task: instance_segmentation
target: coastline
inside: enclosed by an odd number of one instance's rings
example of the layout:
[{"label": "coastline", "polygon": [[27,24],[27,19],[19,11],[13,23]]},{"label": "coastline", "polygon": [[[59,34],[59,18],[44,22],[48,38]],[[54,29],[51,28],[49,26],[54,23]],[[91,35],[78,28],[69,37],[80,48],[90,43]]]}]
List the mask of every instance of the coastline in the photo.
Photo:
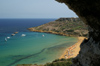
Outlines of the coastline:
[{"label": "coastline", "polygon": [[58,32],[50,31],[38,30],[37,30],[33,28],[28,28],[28,30],[34,32],[38,32],[49,33],[59,35],[71,37],[77,37],[79,35],[70,34],[66,34],[62,32]]},{"label": "coastline", "polygon": [[72,58],[76,57],[79,53],[80,49],[80,45],[83,41],[83,40],[87,38],[85,37],[78,37],[78,42],[71,46],[67,48],[66,48],[62,55],[61,55],[59,59],[63,59],[64,58],[65,59]]},{"label": "coastline", "polygon": [[61,56],[60,55],[59,59],[64,59],[62,58],[67,59],[76,57],[79,53],[80,49],[80,45],[83,41],[83,40],[88,38],[84,37],[79,37],[75,35],[66,34],[62,32],[63,33],[59,32],[61,33],[50,31],[37,30],[32,28],[28,28],[28,30],[35,32],[41,32],[54,34],[59,35],[73,37],[77,37],[78,39],[77,43],[76,43],[73,45],[65,49],[65,50]]}]

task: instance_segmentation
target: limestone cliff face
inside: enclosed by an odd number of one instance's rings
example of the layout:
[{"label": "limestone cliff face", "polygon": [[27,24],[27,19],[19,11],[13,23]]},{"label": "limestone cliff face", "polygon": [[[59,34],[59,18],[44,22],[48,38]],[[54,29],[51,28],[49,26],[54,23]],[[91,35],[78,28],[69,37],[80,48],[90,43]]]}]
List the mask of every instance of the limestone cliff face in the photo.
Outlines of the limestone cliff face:
[{"label": "limestone cliff face", "polygon": [[81,20],[84,20],[82,21],[90,27],[88,27],[89,29],[89,36],[88,40],[84,40],[82,44],[81,45],[81,49],[79,55],[75,58],[73,60],[73,65],[71,66],[100,66],[100,0],[55,0],[62,3],[64,3],[72,10],[79,16]]}]

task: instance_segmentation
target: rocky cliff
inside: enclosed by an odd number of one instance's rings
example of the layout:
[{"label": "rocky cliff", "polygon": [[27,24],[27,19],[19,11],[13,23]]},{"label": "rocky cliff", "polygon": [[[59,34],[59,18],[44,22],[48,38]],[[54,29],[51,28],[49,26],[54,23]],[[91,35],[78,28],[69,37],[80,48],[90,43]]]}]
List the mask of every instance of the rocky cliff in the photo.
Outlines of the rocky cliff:
[{"label": "rocky cliff", "polygon": [[89,32],[89,36],[88,40],[84,40],[80,47],[81,47],[81,49],[79,55],[75,58],[73,60],[73,65],[71,66],[100,66],[100,17],[99,19],[100,13],[100,0],[55,0],[61,3],[64,3],[72,10],[78,15],[81,20],[83,20],[83,22],[89,26],[88,28]]},{"label": "rocky cliff", "polygon": [[60,18],[56,20],[42,25],[40,26],[29,28],[30,32],[31,31],[44,32],[56,34],[68,36],[87,36],[88,32],[87,27],[83,22],[83,21],[78,18]]}]

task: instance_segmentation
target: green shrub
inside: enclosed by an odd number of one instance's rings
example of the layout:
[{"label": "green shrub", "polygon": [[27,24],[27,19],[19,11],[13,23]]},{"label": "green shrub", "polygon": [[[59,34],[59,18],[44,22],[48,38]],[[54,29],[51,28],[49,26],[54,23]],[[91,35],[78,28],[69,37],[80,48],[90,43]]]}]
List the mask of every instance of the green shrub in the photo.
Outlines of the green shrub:
[{"label": "green shrub", "polygon": [[72,60],[71,62],[72,58],[69,59],[57,59],[52,62],[53,63],[48,63],[43,66],[70,66],[72,64]]}]

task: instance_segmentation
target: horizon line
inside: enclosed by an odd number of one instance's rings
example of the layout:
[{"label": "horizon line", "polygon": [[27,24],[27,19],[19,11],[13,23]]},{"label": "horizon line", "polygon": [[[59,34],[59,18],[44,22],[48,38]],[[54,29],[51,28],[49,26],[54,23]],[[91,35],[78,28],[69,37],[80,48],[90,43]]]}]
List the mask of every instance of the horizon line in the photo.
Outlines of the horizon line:
[{"label": "horizon line", "polygon": [[54,19],[65,18],[80,18],[78,17],[60,17],[58,18],[0,18],[1,19]]}]

